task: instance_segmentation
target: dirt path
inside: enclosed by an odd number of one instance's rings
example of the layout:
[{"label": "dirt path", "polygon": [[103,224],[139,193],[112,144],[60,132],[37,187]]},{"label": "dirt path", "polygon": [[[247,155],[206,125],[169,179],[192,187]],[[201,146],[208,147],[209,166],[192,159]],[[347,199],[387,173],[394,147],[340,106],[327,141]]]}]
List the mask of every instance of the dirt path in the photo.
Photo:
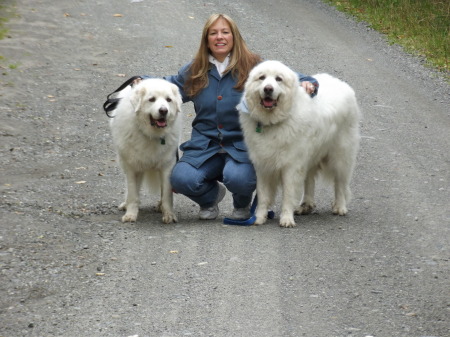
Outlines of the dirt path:
[{"label": "dirt path", "polygon": [[[448,332],[449,246],[449,85],[394,46],[388,46],[378,34],[315,1],[257,2],[199,1],[61,0],[16,1],[18,17],[7,22],[10,38],[0,41],[2,60],[0,119],[1,160],[0,177],[1,202],[0,253],[0,336],[418,336],[446,336]],[[175,198],[180,223],[164,226],[147,201],[138,224],[122,224],[117,206],[123,197],[123,181],[112,149],[108,121],[101,108],[105,96],[127,78],[136,74],[173,75],[195,52],[204,20],[212,12],[226,12],[236,19],[251,46],[266,58],[279,59],[305,73],[328,72],[353,84],[364,112],[363,139],[353,186],[354,197],[348,217],[333,217],[329,211],[330,191],[319,188],[318,214],[297,219],[299,227],[284,231],[271,222],[266,226],[246,228],[223,226],[220,220],[198,223],[196,206],[180,195]],[[185,105],[185,138],[189,137],[193,106]],[[229,214],[232,198],[227,195],[221,207],[221,217]]]}]

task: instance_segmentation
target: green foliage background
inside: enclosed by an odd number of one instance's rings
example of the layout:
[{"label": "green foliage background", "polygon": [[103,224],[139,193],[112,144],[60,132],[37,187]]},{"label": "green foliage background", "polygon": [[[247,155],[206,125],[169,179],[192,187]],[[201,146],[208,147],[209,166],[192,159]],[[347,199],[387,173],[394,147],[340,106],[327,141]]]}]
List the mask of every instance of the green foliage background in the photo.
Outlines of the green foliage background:
[{"label": "green foliage background", "polygon": [[403,46],[407,52],[426,58],[427,64],[444,72],[449,76],[450,68],[449,62],[450,44],[450,0],[323,0],[326,2],[333,5],[339,10],[350,14],[354,16],[358,19],[366,22],[373,28],[385,34],[391,43],[396,43]]}]

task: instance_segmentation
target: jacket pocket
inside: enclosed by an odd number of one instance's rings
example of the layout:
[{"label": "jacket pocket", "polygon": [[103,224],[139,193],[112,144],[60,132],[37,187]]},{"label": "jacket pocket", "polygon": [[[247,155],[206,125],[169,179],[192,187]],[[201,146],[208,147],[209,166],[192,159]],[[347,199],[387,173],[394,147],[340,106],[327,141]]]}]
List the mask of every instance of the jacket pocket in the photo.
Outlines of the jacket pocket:
[{"label": "jacket pocket", "polygon": [[247,152],[247,147],[244,141],[242,140],[237,140],[239,141],[234,141],[233,143],[234,147],[238,150]]},{"label": "jacket pocket", "polygon": [[205,150],[208,148],[210,141],[208,138],[203,138],[201,139],[192,139],[188,141],[187,141],[180,145],[180,150],[184,152],[186,151],[193,150]]}]

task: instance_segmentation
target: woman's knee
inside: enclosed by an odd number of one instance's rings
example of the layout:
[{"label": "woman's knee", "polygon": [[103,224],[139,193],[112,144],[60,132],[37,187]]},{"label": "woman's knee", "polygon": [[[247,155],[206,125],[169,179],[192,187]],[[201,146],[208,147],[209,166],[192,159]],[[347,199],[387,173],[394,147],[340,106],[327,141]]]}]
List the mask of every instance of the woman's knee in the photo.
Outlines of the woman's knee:
[{"label": "woman's knee", "polygon": [[211,188],[207,182],[203,171],[196,168],[189,164],[185,162],[178,162],[174,167],[170,179],[173,191],[187,196],[196,196],[201,195]]},{"label": "woman's knee", "polygon": [[236,166],[231,170],[224,170],[224,174],[223,181],[224,185],[231,191],[229,192],[236,193],[242,195],[251,195],[256,187],[256,176],[255,172],[253,168],[250,164],[246,165],[241,163],[240,165]]},{"label": "woman's knee", "polygon": [[194,180],[191,174],[189,174],[190,170],[190,165],[186,163],[182,162],[178,162],[174,167],[171,174],[170,179],[173,191],[177,193],[185,194],[189,194],[193,188]]}]

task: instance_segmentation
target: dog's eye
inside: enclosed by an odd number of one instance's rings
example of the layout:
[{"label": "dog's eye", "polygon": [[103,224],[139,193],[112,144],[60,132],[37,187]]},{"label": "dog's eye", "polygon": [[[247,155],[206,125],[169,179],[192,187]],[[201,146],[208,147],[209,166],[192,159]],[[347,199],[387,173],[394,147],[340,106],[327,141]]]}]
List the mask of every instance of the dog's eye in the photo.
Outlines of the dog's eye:
[{"label": "dog's eye", "polygon": [[266,77],[263,75],[259,77],[259,80],[265,80]]},{"label": "dog's eye", "polygon": [[154,97],[152,97],[150,98],[149,99],[150,102],[155,102],[156,100],[156,98]]},{"label": "dog's eye", "polygon": [[167,96],[166,101],[170,103],[171,101],[172,103],[172,100],[169,96],[168,98]]},{"label": "dog's eye", "polygon": [[276,81],[281,82],[282,80],[283,79],[279,76],[277,76],[276,79]]}]

